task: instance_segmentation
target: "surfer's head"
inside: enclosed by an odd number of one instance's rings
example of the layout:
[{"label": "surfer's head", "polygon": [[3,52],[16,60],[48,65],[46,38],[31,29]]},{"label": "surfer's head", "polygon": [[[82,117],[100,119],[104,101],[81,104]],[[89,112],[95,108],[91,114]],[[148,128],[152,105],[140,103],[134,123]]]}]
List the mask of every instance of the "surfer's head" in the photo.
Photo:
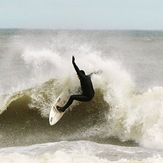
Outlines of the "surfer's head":
[{"label": "surfer's head", "polygon": [[85,75],[85,72],[82,70],[80,70],[81,73]]},{"label": "surfer's head", "polygon": [[[81,73],[85,75],[85,72],[82,70],[80,70]],[[79,75],[78,78],[80,78]]]}]

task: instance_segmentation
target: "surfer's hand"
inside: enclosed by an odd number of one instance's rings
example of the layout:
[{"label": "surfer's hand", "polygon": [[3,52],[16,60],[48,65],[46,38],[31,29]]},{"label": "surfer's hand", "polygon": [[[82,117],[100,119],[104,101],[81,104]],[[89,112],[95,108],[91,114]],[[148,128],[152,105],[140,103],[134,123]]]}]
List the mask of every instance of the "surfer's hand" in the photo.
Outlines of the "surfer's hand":
[{"label": "surfer's hand", "polygon": [[92,73],[96,74],[101,74],[102,72],[102,70],[99,70]]},{"label": "surfer's hand", "polygon": [[75,58],[76,57],[72,56],[72,62],[75,62]]}]

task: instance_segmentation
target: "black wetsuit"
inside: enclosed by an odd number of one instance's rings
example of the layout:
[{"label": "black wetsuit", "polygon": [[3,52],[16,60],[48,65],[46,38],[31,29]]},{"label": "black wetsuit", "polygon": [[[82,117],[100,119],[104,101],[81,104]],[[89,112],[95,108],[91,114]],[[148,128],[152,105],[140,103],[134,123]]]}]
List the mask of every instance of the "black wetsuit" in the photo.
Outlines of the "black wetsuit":
[{"label": "black wetsuit", "polygon": [[80,95],[74,95],[70,96],[69,100],[68,101],[65,105],[65,106],[59,108],[59,110],[63,112],[72,104],[73,100],[82,101],[91,101],[94,96],[95,92],[94,94],[94,91],[91,79],[91,75],[85,75],[84,71],[80,70],[79,69],[75,63],[74,59],[72,62],[75,69],[79,78],[81,86],[82,92],[82,94]]}]

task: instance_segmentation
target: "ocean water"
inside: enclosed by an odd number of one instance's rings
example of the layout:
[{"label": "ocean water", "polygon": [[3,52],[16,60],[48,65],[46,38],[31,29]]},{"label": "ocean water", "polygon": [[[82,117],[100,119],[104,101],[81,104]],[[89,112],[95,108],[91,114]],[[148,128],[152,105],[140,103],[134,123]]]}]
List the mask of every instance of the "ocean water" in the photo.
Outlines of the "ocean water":
[{"label": "ocean water", "polygon": [[[163,31],[90,31],[92,30],[84,31],[76,30],[72,31],[60,30],[33,30],[1,29],[0,32],[0,159],[2,163],[15,163],[19,162],[24,163],[28,162],[35,163],[82,163],[87,161],[89,163],[137,163],[141,162],[148,163],[159,163],[163,162],[163,53]],[[80,84],[71,62],[72,56],[75,56],[77,65],[88,74],[100,70],[101,73],[92,76],[92,80],[95,90],[95,98],[90,102],[74,102],[58,123],[50,127],[48,118],[51,107],[59,94],[63,91],[68,89],[73,94],[80,93]]]}]

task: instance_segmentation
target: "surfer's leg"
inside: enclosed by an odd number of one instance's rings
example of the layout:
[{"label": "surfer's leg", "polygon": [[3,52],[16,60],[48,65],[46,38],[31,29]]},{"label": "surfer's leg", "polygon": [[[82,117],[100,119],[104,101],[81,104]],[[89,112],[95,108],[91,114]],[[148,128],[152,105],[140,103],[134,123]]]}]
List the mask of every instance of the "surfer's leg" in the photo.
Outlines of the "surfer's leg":
[{"label": "surfer's leg", "polygon": [[71,105],[74,100],[81,101],[90,101],[90,98],[84,95],[74,95],[70,96],[70,97],[67,103],[62,107],[57,107],[58,110],[63,112]]}]

